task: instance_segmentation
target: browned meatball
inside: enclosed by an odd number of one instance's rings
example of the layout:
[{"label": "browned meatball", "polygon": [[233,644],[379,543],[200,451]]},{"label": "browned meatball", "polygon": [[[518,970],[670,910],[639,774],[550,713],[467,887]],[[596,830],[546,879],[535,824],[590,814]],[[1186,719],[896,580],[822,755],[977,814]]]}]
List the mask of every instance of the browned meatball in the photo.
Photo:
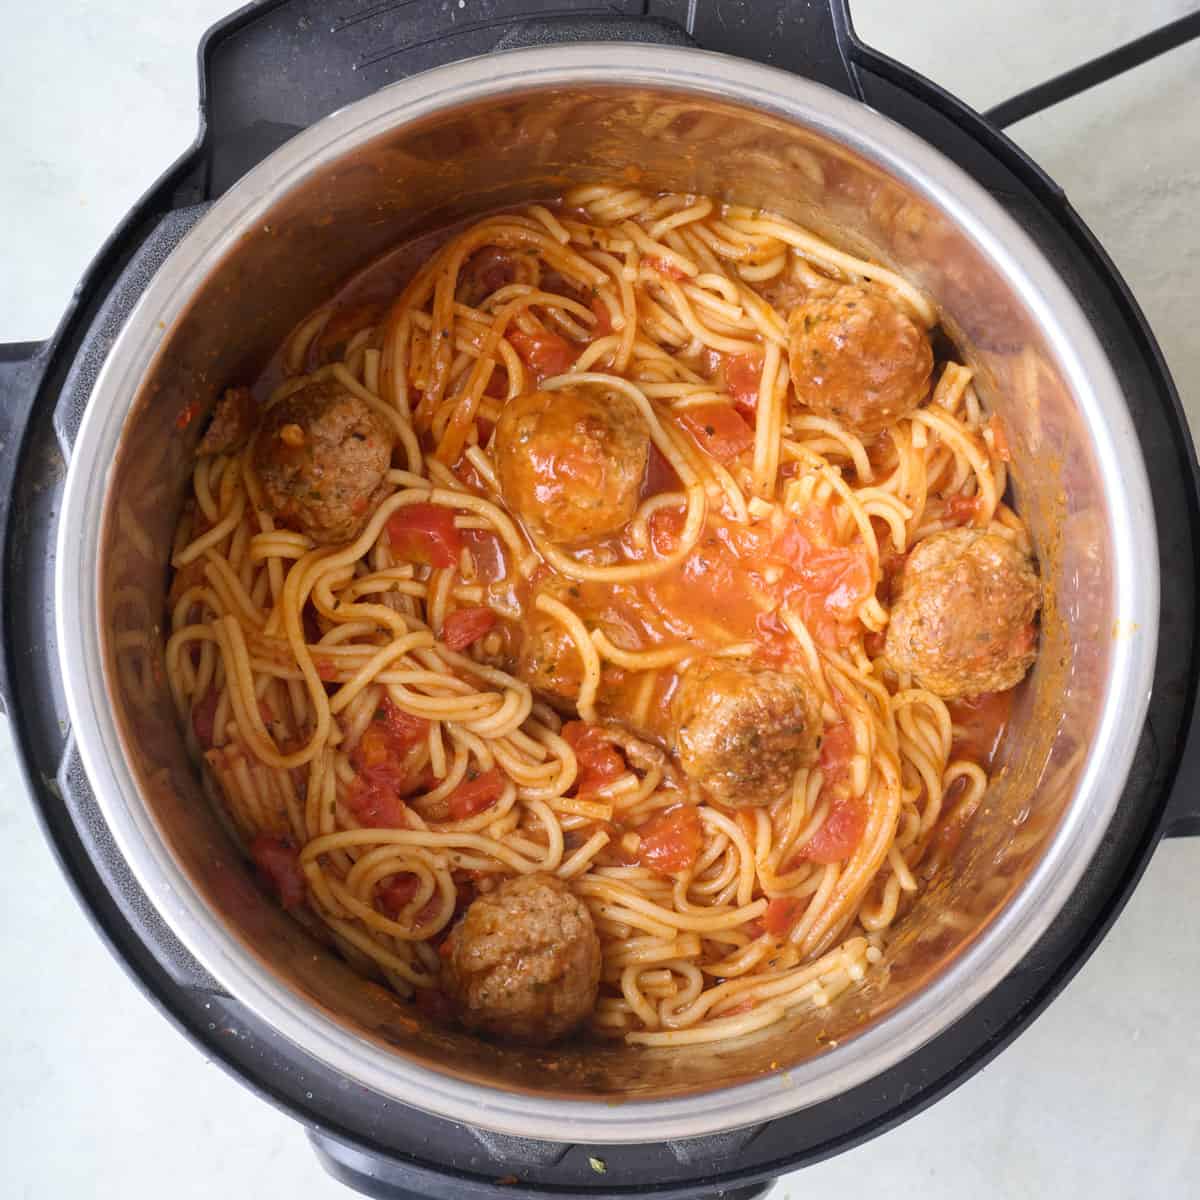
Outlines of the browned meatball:
[{"label": "browned meatball", "polygon": [[[583,661],[573,639],[559,620],[531,606],[526,616],[516,673],[527,684],[552,702],[575,701],[584,678]],[[550,594],[570,605],[570,599],[562,593],[562,589],[552,588]]]},{"label": "browned meatball", "polygon": [[649,456],[650,438],[646,422],[632,401],[625,394],[593,384],[583,384],[554,391],[540,391],[516,397],[505,406],[495,430],[495,453],[498,476],[506,503],[534,532],[560,545],[576,545],[619,531],[635,513]]},{"label": "browned meatball", "polygon": [[494,891],[476,898],[448,940],[450,951],[442,966],[442,984],[465,1027],[505,1039],[545,1044],[567,1035],[589,1016],[594,1009],[601,970],[601,947],[588,910],[560,879],[543,873],[508,879]]},{"label": "browned meatball", "polygon": [[288,397],[269,409],[254,446],[254,464],[270,507],[281,524],[304,533],[320,544],[348,542],[358,535],[386,493],[385,475],[391,463],[393,434],[361,399],[343,390],[334,381],[317,381]]},{"label": "browned meatball", "polygon": [[734,808],[770,804],[789,788],[798,769],[815,762],[822,728],[819,699],[806,675],[758,667],[737,660],[703,659],[689,665],[682,673],[671,706],[677,753],[684,772],[703,786],[717,802]]},{"label": "browned meatball", "polygon": [[927,394],[934,360],[927,333],[880,294],[847,284],[828,295],[815,296],[791,311],[789,318],[789,358],[791,375],[797,399],[819,416],[833,418],[865,438],[872,438],[919,406]]},{"label": "browned meatball", "polygon": [[1022,679],[1036,657],[1037,636],[1034,621],[1042,600],[1039,580],[1030,559],[1007,538],[981,530],[963,529],[931,534],[912,550],[899,578],[885,643],[885,653],[897,670],[911,673],[921,686],[948,700],[1012,688]]}]

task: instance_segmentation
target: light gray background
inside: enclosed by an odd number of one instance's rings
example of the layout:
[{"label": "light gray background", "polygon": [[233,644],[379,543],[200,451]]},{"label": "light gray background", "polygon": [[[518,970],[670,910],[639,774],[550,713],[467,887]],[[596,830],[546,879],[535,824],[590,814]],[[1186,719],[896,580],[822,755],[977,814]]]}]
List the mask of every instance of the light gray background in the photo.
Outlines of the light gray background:
[{"label": "light gray background", "polygon": [[[1100,950],[1045,1016],[997,1061],[936,1107],[862,1149],[781,1182],[772,1200],[835,1192],[845,1198],[918,1195],[924,1200],[1008,1200],[1057,1194],[1105,1200],[1200,1195],[1200,843],[1200,839],[1162,845],[1132,902]],[[321,1174],[297,1127],[204,1061],[129,984],[79,911],[36,826],[5,727],[0,723],[0,838],[7,849],[0,884],[0,1154],[6,1195],[17,1197],[330,1197],[349,1195]],[[199,38],[236,0],[0,0],[5,32],[0,44],[0,341],[35,339],[50,334],[86,264],[123,213],[193,137],[196,122],[195,49]],[[1200,402],[1200,45],[1190,46],[1015,129],[1015,137],[1062,184],[1126,274],[1158,334],[1196,428]],[[956,0],[853,0],[853,13],[864,38],[982,108],[1193,8],[1198,0]]]}]

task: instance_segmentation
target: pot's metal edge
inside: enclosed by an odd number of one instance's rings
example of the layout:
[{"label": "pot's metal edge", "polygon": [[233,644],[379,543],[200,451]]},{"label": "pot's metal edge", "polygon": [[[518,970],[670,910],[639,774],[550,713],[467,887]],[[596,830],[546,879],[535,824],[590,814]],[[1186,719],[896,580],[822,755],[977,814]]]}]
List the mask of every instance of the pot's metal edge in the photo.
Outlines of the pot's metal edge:
[{"label": "pot's metal edge", "polygon": [[[785,72],[708,52],[653,47],[576,45],[515,51],[445,67],[397,84],[328,117],[275,152],[214,205],[156,275],[115,345],[99,378],[76,443],[59,523],[56,613],[64,684],[80,754],[112,834],[147,894],[198,961],[258,1016],[335,1069],[384,1095],[442,1116],[517,1136],[572,1142],[641,1142],[694,1137],[758,1123],[812,1105],[868,1080],[914,1051],[969,1010],[1028,952],[1070,896],[1105,831],[1129,768],[1149,700],[1158,622],[1158,569],[1152,505],[1140,449],[1114,374],[1080,308],[1029,238],[973,180],[913,134],[856,102]],[[150,363],[188,298],[236,238],[284,191],[362,141],[450,105],[497,96],[514,89],[587,83],[684,89],[766,109],[835,137],[922,192],[947,213],[1006,274],[1039,318],[1077,392],[1086,397],[1102,473],[1128,501],[1112,508],[1117,617],[1132,633],[1114,643],[1109,690],[1097,732],[1095,752],[1054,840],[1016,898],[940,978],[877,1025],[836,1049],[785,1073],[697,1097],[626,1103],[543,1100],[470,1085],[392,1057],[303,1004],[263,970],[194,893],[169,854],[124,762],[104,680],[99,623],[99,550],[104,498],[126,414]]]}]

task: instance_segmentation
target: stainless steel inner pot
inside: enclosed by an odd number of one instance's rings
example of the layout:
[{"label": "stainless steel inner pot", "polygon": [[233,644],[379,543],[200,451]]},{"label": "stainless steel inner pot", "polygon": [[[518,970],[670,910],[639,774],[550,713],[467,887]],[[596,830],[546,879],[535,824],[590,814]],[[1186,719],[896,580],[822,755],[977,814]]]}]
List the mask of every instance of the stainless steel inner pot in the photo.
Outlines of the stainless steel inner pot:
[{"label": "stainless steel inner pot", "polygon": [[[1125,779],[1148,701],[1157,631],[1158,575],[1152,508],[1141,454],[1110,364],[1076,302],[1027,236],[976,183],[921,140],[855,101],[780,71],[700,51],[637,46],[576,45],[498,54],[416,76],[330,116],[277,151],[219,200],[160,269],[106,360],[75,446],[58,533],[57,619],[63,674],[75,735],[100,807],[131,870],[178,937],[233,997],[349,1080],[444,1117],[535,1139],[615,1143],[690,1137],[757,1123],[832,1097],[896,1064],[968,1010],[1019,962],[1071,894],[1101,839]],[[179,432],[175,418],[190,402],[208,408],[221,388],[250,378],[298,319],[384,250],[422,231],[503,205],[551,196],[573,183],[617,180],[642,188],[698,192],[779,211],[853,250],[870,253],[928,289],[1010,432],[1017,503],[1033,530],[1048,591],[1040,659],[1016,707],[997,780],[950,866],[894,928],[883,964],[834,1004],[733,1044],[667,1052],[600,1044],[532,1052],[429,1029],[383,988],[362,979],[261,894],[204,796],[177,724],[161,667],[167,562],[202,420]]]}]

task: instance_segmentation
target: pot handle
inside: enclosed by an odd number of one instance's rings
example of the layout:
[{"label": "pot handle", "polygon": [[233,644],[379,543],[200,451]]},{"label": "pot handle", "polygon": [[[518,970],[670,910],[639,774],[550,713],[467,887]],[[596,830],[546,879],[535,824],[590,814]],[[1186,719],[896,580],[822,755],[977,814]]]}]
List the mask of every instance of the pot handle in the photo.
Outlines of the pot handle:
[{"label": "pot handle", "polygon": [[512,27],[493,48],[498,50],[571,41],[644,41],[689,45],[753,60],[795,73],[861,99],[861,92],[851,65],[855,43],[846,0],[699,0],[649,0],[639,15],[597,14],[592,0],[582,0],[581,11],[573,14],[558,0],[548,6],[552,11],[538,15],[535,3],[525,0],[516,7],[524,12],[502,18]]},{"label": "pot handle", "polygon": [[202,139],[176,194],[180,205],[215,198],[286,140],[322,117],[401,78],[463,59],[521,46],[611,41],[693,46],[755,60],[796,73],[862,99],[855,65],[864,50],[852,31],[848,0],[559,0],[497,0],[487,5],[371,3],[337,16],[321,11],[331,6],[287,0],[259,0],[242,7],[207,31],[199,50]]},{"label": "pot handle", "polygon": [[[472,1162],[471,1167],[484,1178],[443,1172],[389,1156],[377,1156],[315,1129],[310,1129],[308,1135],[315,1154],[322,1167],[336,1180],[351,1189],[374,1200],[487,1200],[510,1190],[515,1197],[529,1193],[522,1189],[519,1175],[512,1172],[509,1160],[501,1158],[493,1163],[494,1175],[488,1178],[488,1165]],[[774,1179],[716,1190],[701,1184],[695,1192],[671,1192],[681,1200],[762,1200],[774,1185]],[[607,1191],[590,1189],[586,1192],[555,1190],[559,1196],[578,1196],[604,1200],[607,1196],[630,1195],[625,1189]],[[529,1143],[533,1146],[550,1146],[545,1143]],[[502,1179],[505,1186],[497,1186]]]},{"label": "pot handle", "polygon": [[1180,765],[1172,786],[1163,823],[1163,837],[1200,836],[1200,704],[1194,713],[1192,726],[1188,734]]},{"label": "pot handle", "polygon": [[648,14],[677,22],[699,47],[734,55],[795,73],[858,99],[864,98],[855,65],[862,47],[854,32],[850,14],[850,0],[700,0],[653,0],[646,6]]},{"label": "pot handle", "polygon": [[[11,548],[7,544],[9,528],[9,511],[12,505],[21,447],[29,420],[38,396],[49,359],[49,342],[0,343],[0,562],[4,561]],[[7,712],[10,694],[6,665],[0,655],[0,712]],[[0,629],[4,628],[4,594],[0,588]]]}]

